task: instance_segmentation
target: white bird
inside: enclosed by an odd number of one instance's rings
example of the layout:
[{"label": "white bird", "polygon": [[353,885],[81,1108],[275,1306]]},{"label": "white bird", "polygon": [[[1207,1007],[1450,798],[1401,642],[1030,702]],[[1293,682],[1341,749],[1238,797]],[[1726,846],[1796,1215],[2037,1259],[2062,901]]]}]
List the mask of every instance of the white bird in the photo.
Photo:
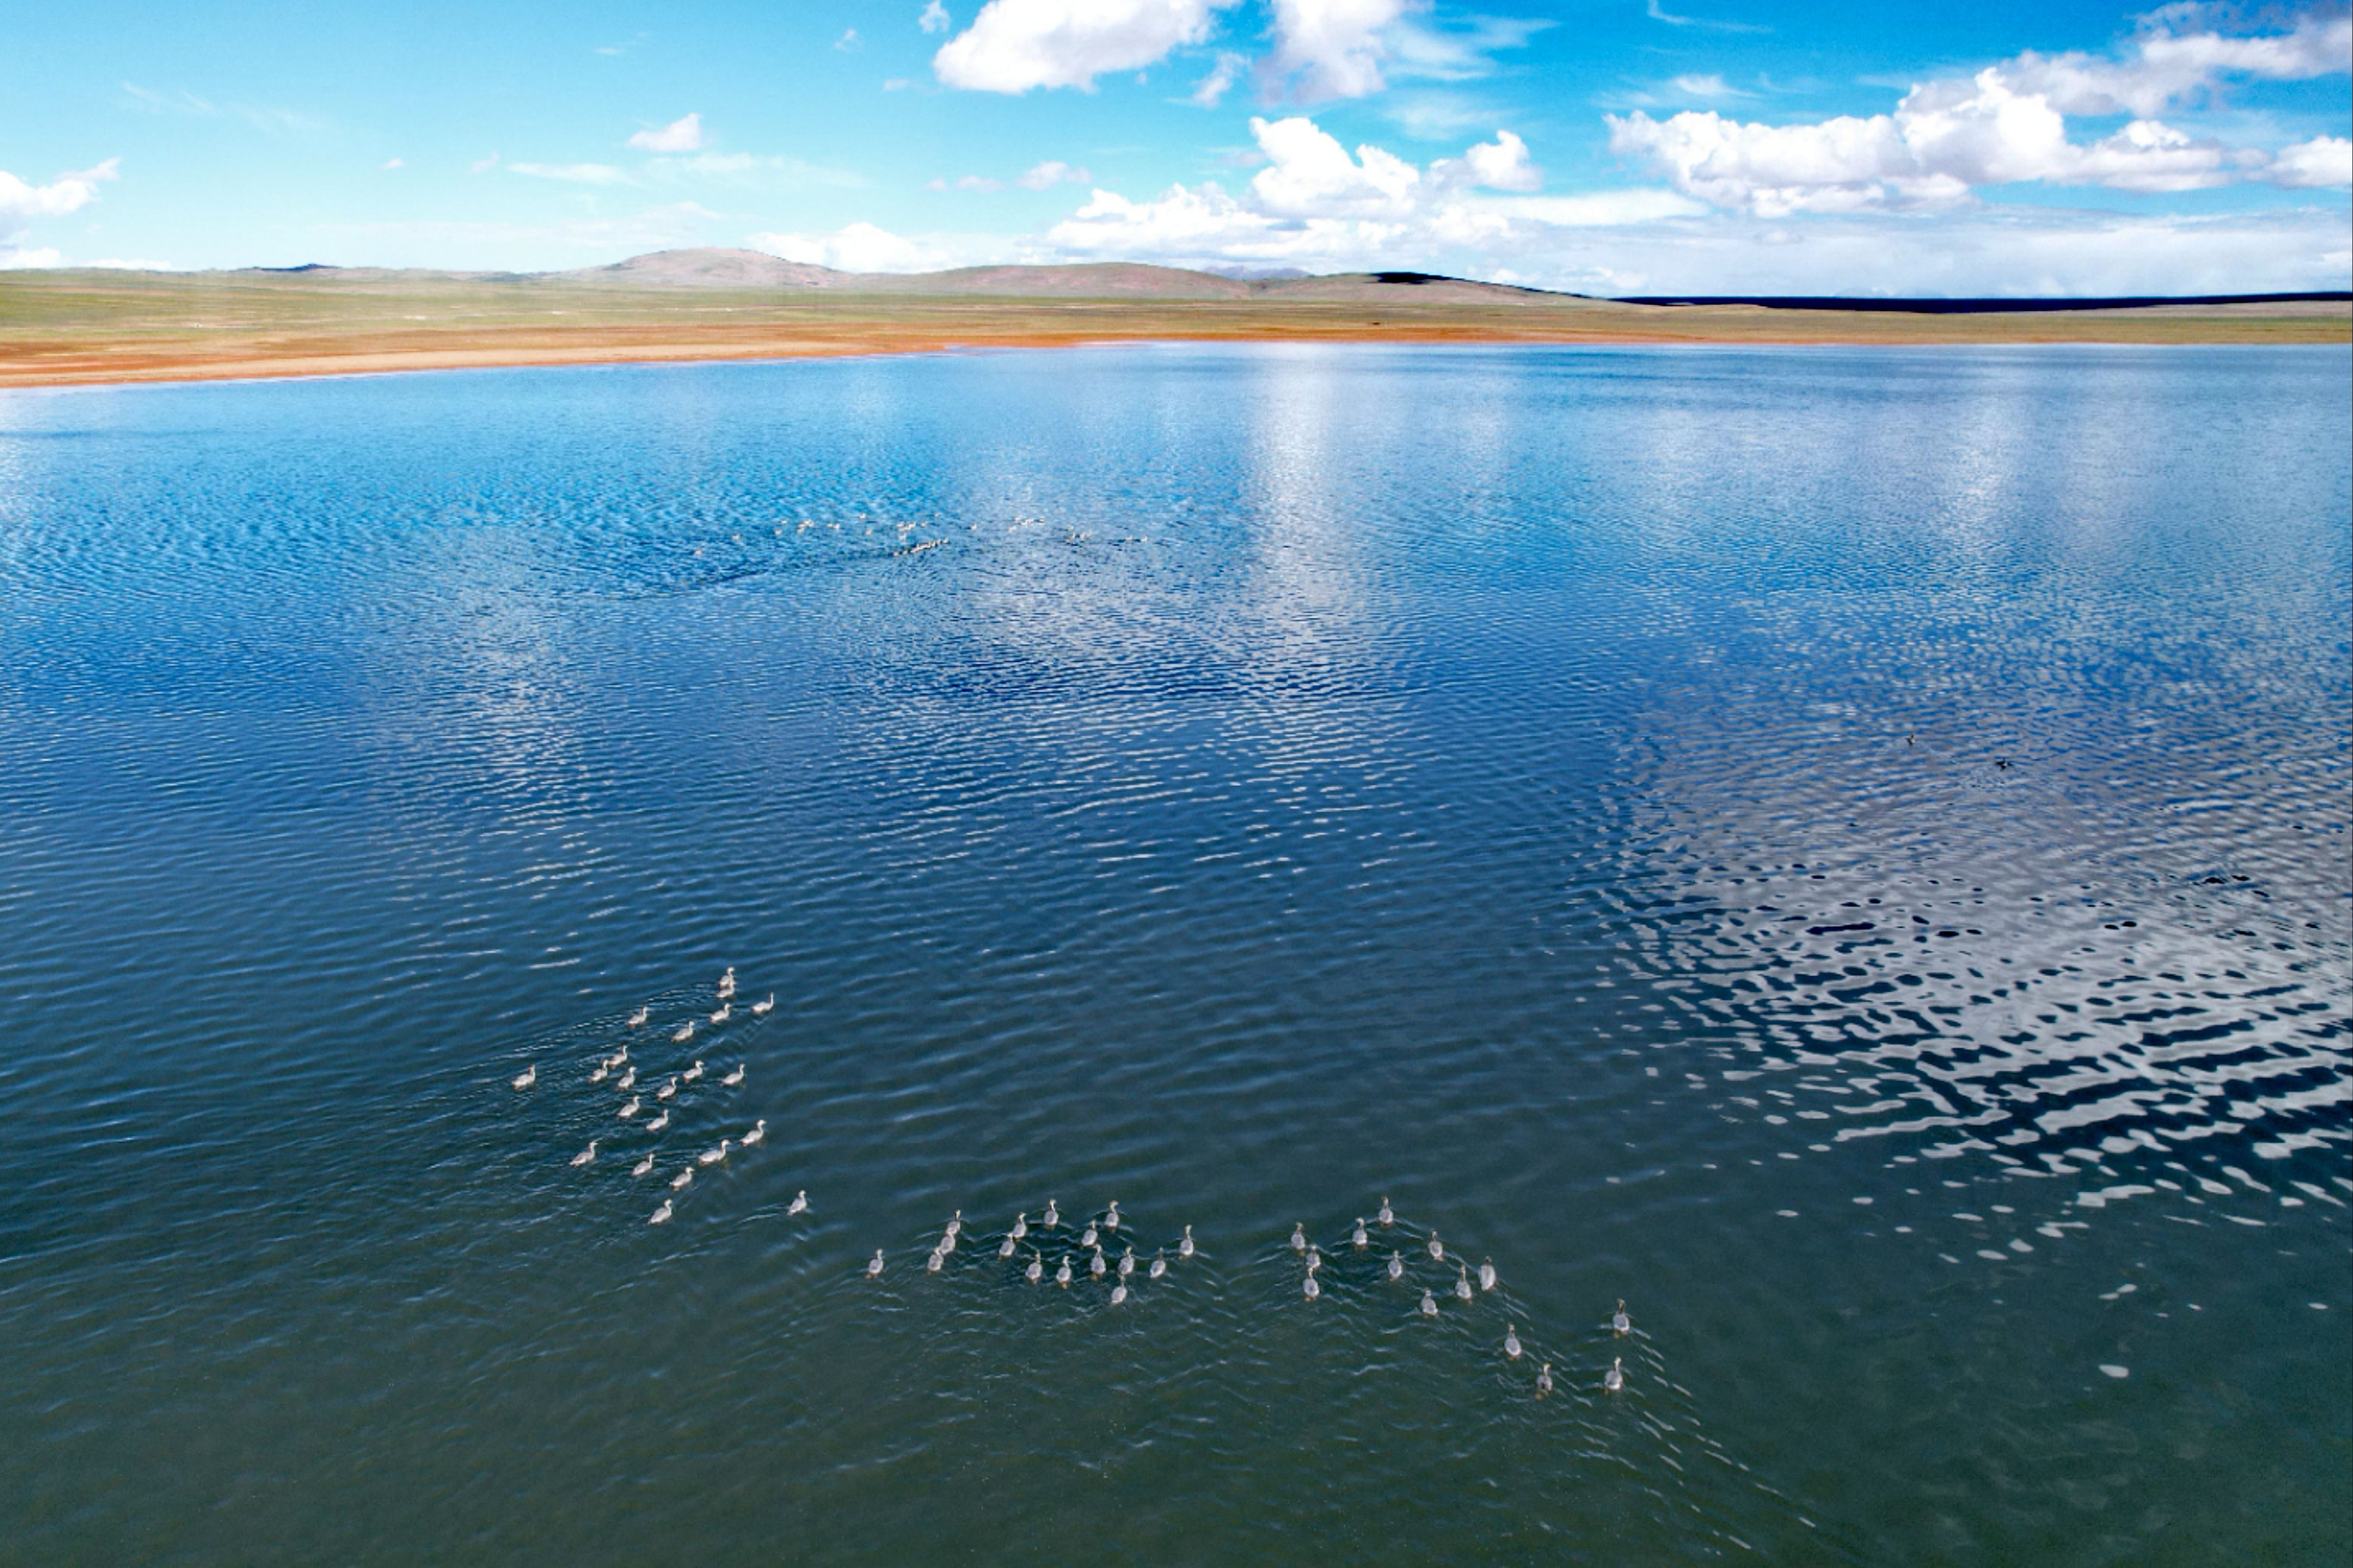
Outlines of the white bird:
[{"label": "white bird", "polygon": [[628,1017],[628,1026],[632,1028],[643,1026],[649,1020],[649,1006],[642,1005]]},{"label": "white bird", "polygon": [[1118,1272],[1123,1279],[1132,1275],[1135,1266],[1133,1249],[1131,1246],[1124,1248],[1118,1265]]},{"label": "white bird", "polygon": [[1519,1358],[1524,1351],[1516,1333],[1514,1326],[1507,1323],[1507,1331],[1504,1344],[1504,1352],[1508,1358],[1515,1360]]},{"label": "white bird", "polygon": [[731,1139],[723,1137],[719,1144],[714,1148],[702,1152],[696,1157],[699,1163],[708,1166],[724,1160],[732,1145]]},{"label": "white bird", "polygon": [[1184,1228],[1184,1234],[1178,1245],[1179,1258],[1189,1258],[1194,1256],[1196,1248],[1192,1234],[1192,1226],[1188,1224]]},{"label": "white bird", "polygon": [[641,1108],[641,1099],[634,1096],[619,1109],[617,1115],[620,1119],[628,1120],[636,1117]]},{"label": "white bird", "polygon": [[1399,1255],[1394,1249],[1391,1258],[1387,1267],[1388,1277],[1393,1281],[1402,1278],[1405,1267]]},{"label": "white bird", "polygon": [[682,1083],[697,1081],[704,1076],[704,1062],[698,1058],[690,1068],[679,1075],[679,1080]]},{"label": "white bird", "polygon": [[668,1100],[675,1097],[679,1089],[679,1079],[674,1076],[656,1091],[658,1100]]},{"label": "white bird", "polygon": [[617,1091],[627,1092],[635,1087],[637,1079],[637,1069],[633,1065],[627,1071],[622,1078],[616,1082]]},{"label": "white bird", "polygon": [[958,1241],[957,1232],[950,1231],[944,1233],[935,1249],[944,1254],[954,1252]]},{"label": "white bird", "polygon": [[659,1225],[666,1223],[671,1218],[673,1212],[673,1204],[669,1200],[664,1200],[649,1217],[649,1224]]},{"label": "white bird", "polygon": [[926,1267],[928,1272],[937,1273],[941,1268],[944,1261],[943,1253],[935,1247],[929,1255]]},{"label": "white bird", "polygon": [[570,1163],[573,1167],[586,1166],[595,1161],[596,1153],[597,1141],[592,1139],[585,1150],[572,1157]]},{"label": "white bird", "polygon": [[1041,1279],[1043,1274],[1041,1258],[1034,1248],[1033,1256],[1024,1271],[1025,1279],[1033,1285]]},{"label": "white bird", "polygon": [[1166,1258],[1158,1250],[1147,1271],[1150,1279],[1158,1279],[1165,1275],[1166,1268]]},{"label": "white bird", "polygon": [[603,1066],[609,1070],[617,1070],[628,1062],[629,1054],[628,1046],[624,1044],[617,1052],[604,1059]]},{"label": "white bird", "polygon": [[591,1071],[588,1081],[593,1084],[604,1082],[609,1075],[609,1068],[601,1063]]},{"label": "white bird", "polygon": [[1360,1216],[1356,1220],[1351,1240],[1354,1247],[1360,1249],[1368,1246],[1369,1238],[1364,1219]]},{"label": "white bird", "polygon": [[1121,1221],[1118,1203],[1114,1200],[1109,1204],[1104,1224],[1106,1228],[1115,1232],[1119,1227]]},{"label": "white bird", "polygon": [[950,1221],[945,1225],[945,1231],[948,1237],[953,1237],[961,1233],[961,1209],[955,1211]]},{"label": "white bird", "polygon": [[1294,1252],[1305,1252],[1309,1244],[1303,1233],[1303,1224],[1295,1224],[1293,1236],[1290,1239],[1289,1245]]},{"label": "white bird", "polygon": [[1082,1248],[1092,1247],[1097,1245],[1098,1232],[1095,1225],[1091,1221],[1080,1238],[1079,1245]]},{"label": "white bird", "polygon": [[787,1208],[787,1216],[797,1215],[807,1211],[808,1205],[805,1190],[800,1190]]},{"label": "white bird", "polygon": [[1001,1241],[997,1255],[1001,1258],[1009,1258],[1014,1256],[1017,1247],[1016,1237],[1009,1235]]},{"label": "white bird", "polygon": [[1625,1302],[1620,1298],[1610,1321],[1614,1332],[1620,1335],[1627,1333],[1630,1328],[1630,1321],[1625,1310]]},{"label": "white bird", "polygon": [[1491,1260],[1483,1261],[1478,1273],[1479,1285],[1482,1291],[1491,1291],[1495,1289],[1498,1279],[1497,1273]]},{"label": "white bird", "polygon": [[1303,1288],[1303,1297],[1311,1301],[1318,1299],[1321,1293],[1321,1288],[1314,1275],[1311,1273],[1306,1276]]},{"label": "white bird", "polygon": [[518,1091],[527,1090],[536,1083],[536,1068],[534,1063],[527,1067],[526,1070],[513,1079],[512,1087]]},{"label": "white bird", "polygon": [[1423,1316],[1433,1317],[1439,1315],[1439,1307],[1433,1294],[1426,1288],[1419,1304],[1419,1310]]},{"label": "white bird", "polygon": [[748,1131],[744,1136],[741,1146],[746,1148],[757,1146],[765,1141],[766,1122],[765,1119],[760,1119],[753,1129]]},{"label": "white bird", "polygon": [[633,1177],[640,1177],[651,1172],[655,1163],[655,1155],[649,1152],[632,1169],[631,1173]]},{"label": "white bird", "polygon": [[1093,1250],[1090,1263],[1090,1273],[1092,1278],[1101,1279],[1106,1270],[1106,1261],[1101,1249],[1098,1246]]},{"label": "white bird", "polygon": [[1055,1280],[1058,1285],[1065,1289],[1069,1288],[1072,1276],[1068,1258],[1064,1257],[1059,1264],[1055,1276]]},{"label": "white bird", "polygon": [[657,1117],[646,1124],[646,1131],[650,1133],[661,1131],[670,1125],[671,1118],[669,1109],[664,1109]]},{"label": "white bird", "polygon": [[1444,1249],[1437,1234],[1433,1230],[1427,1243],[1427,1249],[1433,1260],[1442,1261],[1444,1257]]},{"label": "white bird", "polygon": [[1115,1285],[1110,1296],[1110,1305],[1116,1306],[1124,1304],[1129,1296],[1128,1287],[1124,1281]]},{"label": "white bird", "polygon": [[723,1025],[729,1021],[732,1016],[732,1002],[723,1005],[710,1015],[710,1022],[714,1025]]},{"label": "white bird", "polygon": [[1018,1240],[1026,1237],[1028,1231],[1026,1211],[1017,1215],[1015,1224],[1009,1233],[1012,1239]]},{"label": "white bird", "polygon": [[739,1063],[737,1068],[723,1077],[721,1081],[723,1086],[730,1087],[738,1086],[744,1082],[745,1075],[744,1064]]},{"label": "white bird", "polygon": [[1384,1196],[1377,1215],[1378,1223],[1385,1227],[1393,1225],[1395,1217],[1388,1198]]},{"label": "white bird", "polygon": [[1322,1266],[1321,1251],[1312,1246],[1308,1252],[1306,1261],[1306,1270],[1311,1275],[1316,1273]]},{"label": "white bird", "polygon": [[764,1016],[772,1010],[776,1005],[775,997],[773,993],[766,1000],[753,1004],[752,1010],[754,1016]]},{"label": "white bird", "polygon": [[1059,1226],[1060,1218],[1057,1204],[1050,1198],[1041,1223],[1047,1228],[1054,1228]]},{"label": "white bird", "polygon": [[1621,1391],[1624,1384],[1622,1369],[1622,1358],[1613,1358],[1613,1366],[1604,1374],[1603,1386],[1606,1391],[1614,1394]]},{"label": "white bird", "polygon": [[695,1031],[695,1022],[690,1019],[672,1034],[672,1043],[684,1043],[691,1040]]},{"label": "white bird", "polygon": [[717,994],[719,999],[723,1001],[733,996],[736,989],[735,973],[733,966],[729,966],[723,973],[717,986]]},{"label": "white bird", "polygon": [[1554,1382],[1550,1363],[1544,1363],[1540,1368],[1535,1385],[1539,1396],[1548,1394],[1554,1390]]},{"label": "white bird", "polygon": [[882,1249],[878,1248],[872,1258],[867,1266],[865,1272],[868,1279],[879,1278],[884,1270],[884,1255]]},{"label": "white bird", "polygon": [[691,1165],[681,1169],[672,1178],[670,1184],[673,1190],[682,1190],[694,1180],[694,1170]]},{"label": "white bird", "polygon": [[1458,1299],[1467,1302],[1472,1300],[1473,1292],[1466,1268],[1461,1268],[1455,1289]]}]

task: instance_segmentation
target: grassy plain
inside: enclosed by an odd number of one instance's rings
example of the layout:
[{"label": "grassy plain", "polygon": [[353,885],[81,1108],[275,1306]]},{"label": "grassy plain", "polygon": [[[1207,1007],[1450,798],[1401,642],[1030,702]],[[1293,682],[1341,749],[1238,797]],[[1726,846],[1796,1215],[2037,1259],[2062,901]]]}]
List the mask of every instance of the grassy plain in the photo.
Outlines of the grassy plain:
[{"label": "grassy plain", "polygon": [[1133,341],[1957,344],[2055,342],[2210,343],[2345,343],[2353,341],[2353,307],[2335,302],[1937,316],[1715,306],[1640,306],[1462,284],[1429,287],[1335,279],[1330,288],[1228,299],[938,292],[908,289],[648,286],[548,276],[501,278],[370,271],[155,273],[64,270],[0,274],[0,386],[306,375],[472,366],[802,357]]}]

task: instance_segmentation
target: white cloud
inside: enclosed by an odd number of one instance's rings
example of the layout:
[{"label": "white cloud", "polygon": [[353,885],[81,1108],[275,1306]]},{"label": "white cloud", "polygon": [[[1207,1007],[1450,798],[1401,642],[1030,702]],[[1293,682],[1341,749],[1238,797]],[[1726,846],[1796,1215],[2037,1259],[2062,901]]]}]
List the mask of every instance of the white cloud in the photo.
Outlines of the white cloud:
[{"label": "white cloud", "polygon": [[939,248],[898,236],[870,223],[857,222],[829,235],[765,233],[750,236],[746,243],[793,262],[827,267],[848,272],[910,272],[934,269],[952,264],[952,258]]},{"label": "white cloud", "polygon": [[628,137],[627,143],[629,147],[654,153],[673,154],[697,152],[704,146],[704,135],[699,112],[691,112],[659,129],[641,130]]},{"label": "white cloud", "polygon": [[1394,51],[1390,34],[1409,10],[1419,8],[1412,0],[1274,0],[1277,47],[1271,68],[1304,100],[1355,99],[1380,91],[1387,84],[1381,67]]},{"label": "white cloud", "polygon": [[1648,18],[1680,27],[1691,27],[1713,31],[1758,34],[1769,32],[1770,28],[1763,26],[1735,21],[1711,19],[1671,14],[1664,10],[1661,0],[1648,0],[1647,12]]},{"label": "white cloud", "polygon": [[12,270],[58,268],[64,265],[62,254],[52,247],[35,249],[0,246],[0,269]]},{"label": "white cloud", "polygon": [[[627,173],[610,165],[588,163],[557,165],[531,162],[514,162],[506,166],[513,173],[537,178],[598,185],[632,184]],[[489,162],[475,165],[477,169],[490,166]]]},{"label": "white cloud", "polygon": [[493,152],[484,157],[472,161],[468,167],[470,174],[480,174],[491,171],[499,165],[501,160],[499,153]]},{"label": "white cloud", "polygon": [[[2345,69],[2350,32],[2345,20],[2305,21],[2290,33],[2236,38],[2163,30],[2179,13],[2159,13],[2126,60],[2025,55],[1962,79],[1915,86],[1892,113],[1782,126],[1736,121],[1710,111],[1683,111],[1660,122],[1642,112],[1609,117],[1612,150],[1647,163],[1682,191],[1716,205],[1766,216],[1952,205],[1978,186],[2025,182],[2096,185],[2143,193],[2177,193],[2263,176],[2271,155],[2195,138],[2153,117],[2168,104],[2212,89],[2225,74],[2285,79]],[[2069,141],[2067,113],[2138,115],[2116,133],[2087,144]],[[2283,183],[2299,183],[2300,161]]]},{"label": "white cloud", "polygon": [[2272,182],[2288,187],[2344,189],[2353,185],[2353,140],[2340,137],[2321,136],[2281,150],[2274,156],[2267,173]]},{"label": "white cloud", "polygon": [[[34,219],[69,215],[99,199],[99,186],[118,177],[119,159],[109,159],[90,169],[62,174],[46,185],[34,185],[5,171],[0,171],[0,247],[10,247]],[[10,248],[5,253],[18,258],[11,266],[57,266],[56,252]],[[23,259],[42,257],[49,259]]]},{"label": "white cloud", "polygon": [[386,160],[380,166],[381,170],[388,172],[401,169],[406,167],[405,160],[398,157],[394,157]]},{"label": "white cloud", "polygon": [[952,19],[940,0],[929,0],[918,19],[918,26],[925,34],[946,32],[952,27]]},{"label": "white cloud", "polygon": [[1239,0],[989,0],[966,31],[949,40],[934,56],[934,72],[944,84],[955,88],[1017,94],[1037,88],[1068,87],[1092,92],[1098,74],[1142,68],[1158,62],[1176,47],[1199,43],[1208,36],[1216,13],[1236,5]]},{"label": "white cloud", "polygon": [[1036,191],[1044,190],[1061,184],[1089,184],[1094,177],[1088,170],[1059,160],[1046,160],[1035,165],[1022,174],[1016,183],[1027,189]]},{"label": "white cloud", "polygon": [[1720,74],[1693,74],[1675,76],[1670,84],[1675,91],[1687,99],[1715,100],[1752,97],[1750,93],[1729,86]]},{"label": "white cloud", "polygon": [[1188,100],[1201,108],[1215,108],[1250,66],[1249,56],[1232,51],[1219,51],[1212,71],[1198,83]]},{"label": "white cloud", "polygon": [[855,27],[846,29],[831,47],[838,51],[848,52],[856,52],[863,47],[863,40]]}]

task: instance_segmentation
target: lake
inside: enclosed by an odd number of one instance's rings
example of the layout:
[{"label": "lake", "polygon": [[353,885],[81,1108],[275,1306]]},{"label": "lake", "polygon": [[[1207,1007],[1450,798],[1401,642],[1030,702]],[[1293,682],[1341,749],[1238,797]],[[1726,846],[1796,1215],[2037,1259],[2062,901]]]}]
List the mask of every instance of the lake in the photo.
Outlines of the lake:
[{"label": "lake", "polygon": [[513,371],[0,395],[0,1515],[8,1563],[407,1562],[2342,1563],[2353,1544],[2353,954],[2348,759],[2353,744],[2353,363],[2342,349],[1637,350],[1150,346],[815,363]]}]

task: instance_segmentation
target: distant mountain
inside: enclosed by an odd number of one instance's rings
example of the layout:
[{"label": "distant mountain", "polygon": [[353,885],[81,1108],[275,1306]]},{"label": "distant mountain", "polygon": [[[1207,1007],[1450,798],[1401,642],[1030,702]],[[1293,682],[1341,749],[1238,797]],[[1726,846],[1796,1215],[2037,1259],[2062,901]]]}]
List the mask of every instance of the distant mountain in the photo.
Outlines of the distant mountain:
[{"label": "distant mountain", "polygon": [[532,275],[542,279],[642,286],[739,288],[838,288],[859,276],[816,265],[791,262],[764,252],[740,248],[702,247],[657,251],[636,256],[612,265]]}]

